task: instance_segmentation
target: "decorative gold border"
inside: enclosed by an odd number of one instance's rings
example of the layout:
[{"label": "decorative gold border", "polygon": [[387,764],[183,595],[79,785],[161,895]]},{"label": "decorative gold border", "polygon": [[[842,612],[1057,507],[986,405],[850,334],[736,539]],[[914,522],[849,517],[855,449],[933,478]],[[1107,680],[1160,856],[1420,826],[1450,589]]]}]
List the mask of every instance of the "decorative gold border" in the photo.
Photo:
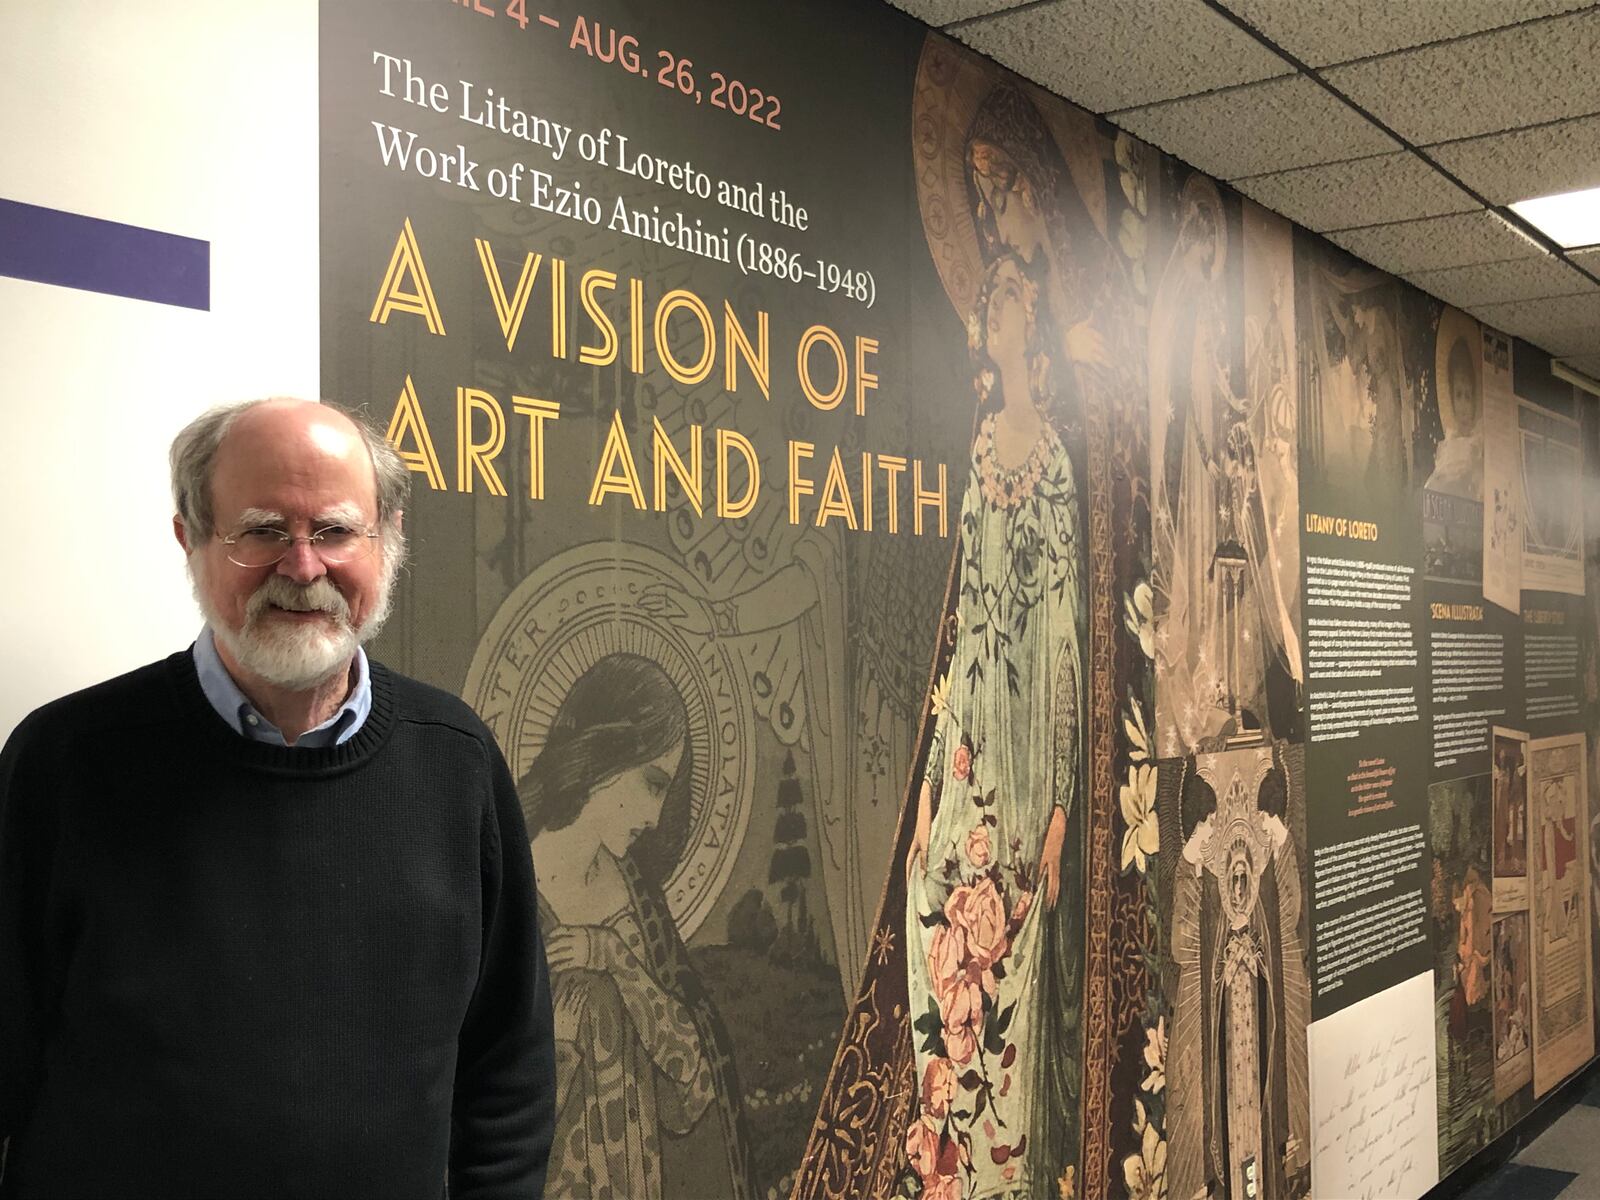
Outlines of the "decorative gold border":
[{"label": "decorative gold border", "polygon": [[1108,1192],[1111,1132],[1111,1072],[1115,1057],[1116,1032],[1111,1012],[1112,850],[1112,767],[1114,752],[1114,578],[1109,405],[1085,398],[1089,515],[1091,701],[1089,799],[1087,818],[1087,915],[1085,935],[1085,987],[1081,1196],[1103,1196]]}]

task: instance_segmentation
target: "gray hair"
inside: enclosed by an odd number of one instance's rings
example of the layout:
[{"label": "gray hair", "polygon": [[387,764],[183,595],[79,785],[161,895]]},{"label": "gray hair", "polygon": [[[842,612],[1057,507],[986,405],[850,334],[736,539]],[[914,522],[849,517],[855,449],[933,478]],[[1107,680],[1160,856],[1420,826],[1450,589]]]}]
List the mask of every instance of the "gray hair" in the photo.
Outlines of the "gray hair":
[{"label": "gray hair", "polygon": [[[188,529],[207,537],[215,526],[210,482],[216,454],[236,419],[255,407],[283,398],[273,397],[214,407],[191,422],[175,437],[170,450],[171,483],[176,512]],[[377,518],[392,567],[405,555],[406,543],[399,521],[410,492],[410,471],[367,412],[327,405],[352,421],[359,433],[375,470]]]}]

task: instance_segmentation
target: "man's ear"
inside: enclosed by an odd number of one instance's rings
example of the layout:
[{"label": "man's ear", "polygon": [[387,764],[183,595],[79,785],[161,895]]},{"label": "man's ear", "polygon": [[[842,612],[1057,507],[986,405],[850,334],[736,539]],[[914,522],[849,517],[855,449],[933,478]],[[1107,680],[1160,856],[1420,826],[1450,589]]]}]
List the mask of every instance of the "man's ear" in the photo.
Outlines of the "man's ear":
[{"label": "man's ear", "polygon": [[185,524],[181,516],[175,514],[172,519],[173,532],[176,539],[187,555],[192,552]]}]

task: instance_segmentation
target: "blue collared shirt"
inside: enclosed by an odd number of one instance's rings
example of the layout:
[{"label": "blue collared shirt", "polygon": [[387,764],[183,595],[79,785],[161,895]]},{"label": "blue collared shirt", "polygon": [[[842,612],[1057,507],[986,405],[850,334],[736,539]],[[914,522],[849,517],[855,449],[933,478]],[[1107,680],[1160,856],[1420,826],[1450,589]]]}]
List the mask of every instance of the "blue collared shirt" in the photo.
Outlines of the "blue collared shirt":
[{"label": "blue collared shirt", "polygon": [[[213,632],[206,625],[194,643],[193,656],[200,684],[209,702],[221,718],[237,733],[249,740],[279,746],[287,746],[282,732],[254,707],[228,672],[216,648]],[[292,748],[318,749],[343,744],[357,733],[371,712],[372,694],[368,661],[364,651],[358,647],[355,658],[355,681],[343,705],[326,721],[301,735]]]}]

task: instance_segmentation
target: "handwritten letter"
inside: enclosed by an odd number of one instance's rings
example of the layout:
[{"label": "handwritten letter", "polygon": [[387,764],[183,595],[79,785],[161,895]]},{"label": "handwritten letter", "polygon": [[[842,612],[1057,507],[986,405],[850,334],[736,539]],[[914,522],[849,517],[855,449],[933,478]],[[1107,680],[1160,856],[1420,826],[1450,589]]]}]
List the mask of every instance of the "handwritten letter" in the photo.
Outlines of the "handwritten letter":
[{"label": "handwritten letter", "polygon": [[1312,1126],[1315,1131],[1312,1160],[1313,1194],[1364,1200],[1415,1200],[1438,1181],[1437,1116],[1434,1033],[1433,982],[1431,971],[1394,986],[1311,1025],[1309,1032]]}]

